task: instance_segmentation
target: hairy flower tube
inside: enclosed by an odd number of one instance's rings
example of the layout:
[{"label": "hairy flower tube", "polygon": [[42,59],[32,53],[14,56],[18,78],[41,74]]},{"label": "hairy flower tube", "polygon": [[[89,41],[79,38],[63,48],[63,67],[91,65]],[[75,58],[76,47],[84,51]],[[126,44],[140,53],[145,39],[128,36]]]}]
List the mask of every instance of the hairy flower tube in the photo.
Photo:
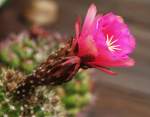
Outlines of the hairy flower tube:
[{"label": "hairy flower tube", "polygon": [[[131,52],[132,53],[135,47],[135,40],[133,36],[130,32],[128,28],[127,24],[125,24],[123,20],[120,16],[116,15],[113,13],[108,13],[104,15],[98,14],[96,14],[97,12],[96,6],[93,3],[89,8],[82,27],[80,30],[80,20],[77,20],[75,27],[76,34],[73,40],[72,48],[77,56],[79,56],[81,59],[84,58],[82,61],[83,64],[92,67],[97,68],[110,74],[111,74],[115,73],[107,69],[110,67],[119,67],[126,66],[126,67],[135,65],[134,64],[134,60],[128,56]],[[85,60],[86,56],[87,57],[92,59],[86,60]]]}]

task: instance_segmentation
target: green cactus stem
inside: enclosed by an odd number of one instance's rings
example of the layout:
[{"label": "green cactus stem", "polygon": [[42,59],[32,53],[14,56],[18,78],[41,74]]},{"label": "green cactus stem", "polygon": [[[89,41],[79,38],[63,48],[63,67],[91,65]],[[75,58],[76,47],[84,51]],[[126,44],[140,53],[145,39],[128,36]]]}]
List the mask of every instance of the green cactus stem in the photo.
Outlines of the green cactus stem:
[{"label": "green cactus stem", "polygon": [[59,94],[60,94],[62,98],[61,97],[63,104],[64,102],[65,107],[67,111],[67,115],[70,117],[74,117],[85,107],[89,104],[92,98],[91,92],[90,92],[92,87],[91,83],[92,81],[90,80],[89,73],[86,72],[88,71],[81,71],[76,74],[74,79],[68,83],[66,84],[64,84],[64,88],[57,88],[58,95]]},{"label": "green cactus stem", "polygon": [[[0,64],[10,66],[8,67],[14,68],[29,74],[30,73],[44,60],[48,57],[48,55],[63,45],[63,40],[64,40],[62,36],[59,35],[61,34],[55,33],[47,34],[47,32],[37,28],[34,28],[30,31],[25,31],[17,35],[13,34],[14,35],[11,35],[2,42],[0,42]],[[60,44],[57,43],[59,42]]]},{"label": "green cactus stem", "polygon": [[[17,85],[13,90],[13,94],[14,94],[18,95],[19,99],[27,98],[30,93],[29,92],[33,93],[34,95],[34,89],[36,93],[37,86],[38,87],[46,87],[43,85],[54,85],[63,83],[72,79],[72,78],[78,69],[79,66],[73,65],[80,62],[77,57],[72,57],[71,61],[70,58],[66,57],[69,52],[70,45],[68,44],[64,46],[64,37],[60,36],[60,34],[56,33],[50,33],[40,28],[31,28],[33,29],[29,31],[25,31],[17,35],[12,35],[7,38],[6,41],[0,43],[0,64],[7,67],[14,68],[22,72],[31,75],[25,76],[24,76],[24,80],[22,80],[15,85]],[[76,74],[72,81],[60,86],[56,88],[58,94],[61,98],[61,100],[67,110],[68,116],[74,117],[82,108],[88,104],[91,98],[90,87],[91,83],[88,73],[83,71]],[[76,106],[71,106],[73,107],[68,106],[71,102],[67,101],[68,100],[79,98],[80,96],[80,100]],[[63,70],[58,73],[57,69],[61,69],[60,68]],[[21,83],[22,84],[29,84],[27,85],[22,87]],[[52,77],[49,77],[56,72],[52,79]],[[44,63],[40,65],[41,61],[45,61]],[[46,60],[46,59],[50,53],[50,57]],[[59,78],[60,73],[63,77]],[[70,74],[68,77],[64,76],[68,74]],[[55,78],[54,80],[55,75],[60,79]],[[59,61],[63,63],[60,65]],[[68,49],[66,51],[64,47]],[[59,52],[55,51],[59,49]],[[51,68],[51,67],[55,65],[55,67]],[[51,69],[51,73],[49,69],[50,67]],[[32,81],[34,81],[34,84],[32,84]],[[39,66],[37,69],[35,67]],[[34,72],[32,70],[36,69]],[[40,79],[38,78],[40,75]],[[45,81],[42,79],[46,79]],[[26,91],[27,93],[23,92]],[[69,68],[74,68],[72,69]],[[59,89],[59,94],[58,92]]]},{"label": "green cactus stem", "polygon": [[2,69],[0,75],[0,117],[6,117],[4,116],[13,117],[54,117],[66,117],[65,109],[64,108],[60,100],[59,96],[56,95],[55,90],[51,90],[53,89],[50,87],[37,87],[37,88],[33,94],[31,96],[29,100],[29,98],[23,101],[17,100],[16,100],[15,96],[12,92],[15,87],[17,86],[16,84],[20,82],[24,79],[24,75],[22,73],[12,70],[6,69]]}]

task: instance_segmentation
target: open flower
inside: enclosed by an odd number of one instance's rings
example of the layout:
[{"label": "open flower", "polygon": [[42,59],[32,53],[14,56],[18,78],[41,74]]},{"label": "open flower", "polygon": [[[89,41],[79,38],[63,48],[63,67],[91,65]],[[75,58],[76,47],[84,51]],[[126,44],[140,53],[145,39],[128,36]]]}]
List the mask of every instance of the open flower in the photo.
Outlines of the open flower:
[{"label": "open flower", "polygon": [[129,66],[133,66],[134,64],[134,60],[128,56],[131,52],[132,53],[135,47],[135,40],[133,36],[130,32],[127,25],[126,25],[121,17],[112,13],[108,13],[104,15],[98,14],[99,15],[96,14],[97,10],[95,5],[93,3],[88,10],[87,14],[84,21],[81,31],[80,30],[80,21],[78,20],[75,25],[76,31],[76,35],[74,38],[72,46],[74,53],[82,59],[82,63],[91,67],[94,67],[102,70],[108,73],[112,74],[114,72],[109,71],[108,68],[111,67]]}]

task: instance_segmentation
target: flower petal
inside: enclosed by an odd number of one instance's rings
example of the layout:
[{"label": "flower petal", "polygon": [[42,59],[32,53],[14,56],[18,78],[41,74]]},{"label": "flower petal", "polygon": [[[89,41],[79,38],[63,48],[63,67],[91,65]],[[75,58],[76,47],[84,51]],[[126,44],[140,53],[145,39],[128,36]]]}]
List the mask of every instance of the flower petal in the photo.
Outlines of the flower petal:
[{"label": "flower petal", "polygon": [[93,55],[94,57],[97,56],[98,52],[97,48],[96,47],[95,41],[93,39],[92,35],[88,35],[87,37],[82,37],[84,38],[80,37],[79,41],[78,39],[79,49],[79,55],[80,57],[86,55]]},{"label": "flower petal", "polygon": [[124,58],[117,60],[107,60],[109,59],[105,60],[106,59],[97,60],[93,62],[89,63],[92,64],[94,64],[103,66],[112,67],[130,67],[134,66],[135,62],[133,59],[128,57],[129,58],[123,59]]},{"label": "flower petal", "polygon": [[77,40],[80,34],[80,17],[78,17],[75,24],[75,30],[76,36],[75,34]]},{"label": "flower petal", "polygon": [[110,75],[117,75],[117,73],[112,71],[107,68],[102,67],[94,65],[92,65],[93,67],[98,69]]},{"label": "flower petal", "polygon": [[90,28],[90,27],[94,20],[96,15],[97,10],[95,4],[94,4],[90,5],[90,6],[88,10],[87,14],[84,21],[82,32],[85,33],[88,28]]}]

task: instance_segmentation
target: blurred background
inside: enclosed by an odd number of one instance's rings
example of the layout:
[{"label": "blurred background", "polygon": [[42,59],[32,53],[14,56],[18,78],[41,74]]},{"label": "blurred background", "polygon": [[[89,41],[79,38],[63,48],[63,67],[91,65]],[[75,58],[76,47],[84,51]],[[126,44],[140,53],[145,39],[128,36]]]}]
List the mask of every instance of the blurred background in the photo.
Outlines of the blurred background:
[{"label": "blurred background", "polygon": [[18,33],[25,29],[29,28],[33,25],[40,25],[49,30],[54,31],[58,31],[63,34],[68,36],[72,36],[74,31],[74,23],[76,19],[79,14],[83,19],[89,6],[91,3],[95,3],[100,13],[114,12],[123,17],[129,25],[130,29],[136,37],[137,46],[132,58],[135,58],[136,65],[131,68],[113,69],[119,72],[119,76],[110,76],[103,73],[99,71],[94,72],[93,80],[95,81],[94,87],[95,91],[96,101],[94,105],[89,109],[88,113],[85,113],[84,117],[150,117],[150,54],[150,17],[149,13],[150,9],[150,0],[81,0],[19,0],[0,0],[0,40],[3,40],[8,34],[13,33]]}]

